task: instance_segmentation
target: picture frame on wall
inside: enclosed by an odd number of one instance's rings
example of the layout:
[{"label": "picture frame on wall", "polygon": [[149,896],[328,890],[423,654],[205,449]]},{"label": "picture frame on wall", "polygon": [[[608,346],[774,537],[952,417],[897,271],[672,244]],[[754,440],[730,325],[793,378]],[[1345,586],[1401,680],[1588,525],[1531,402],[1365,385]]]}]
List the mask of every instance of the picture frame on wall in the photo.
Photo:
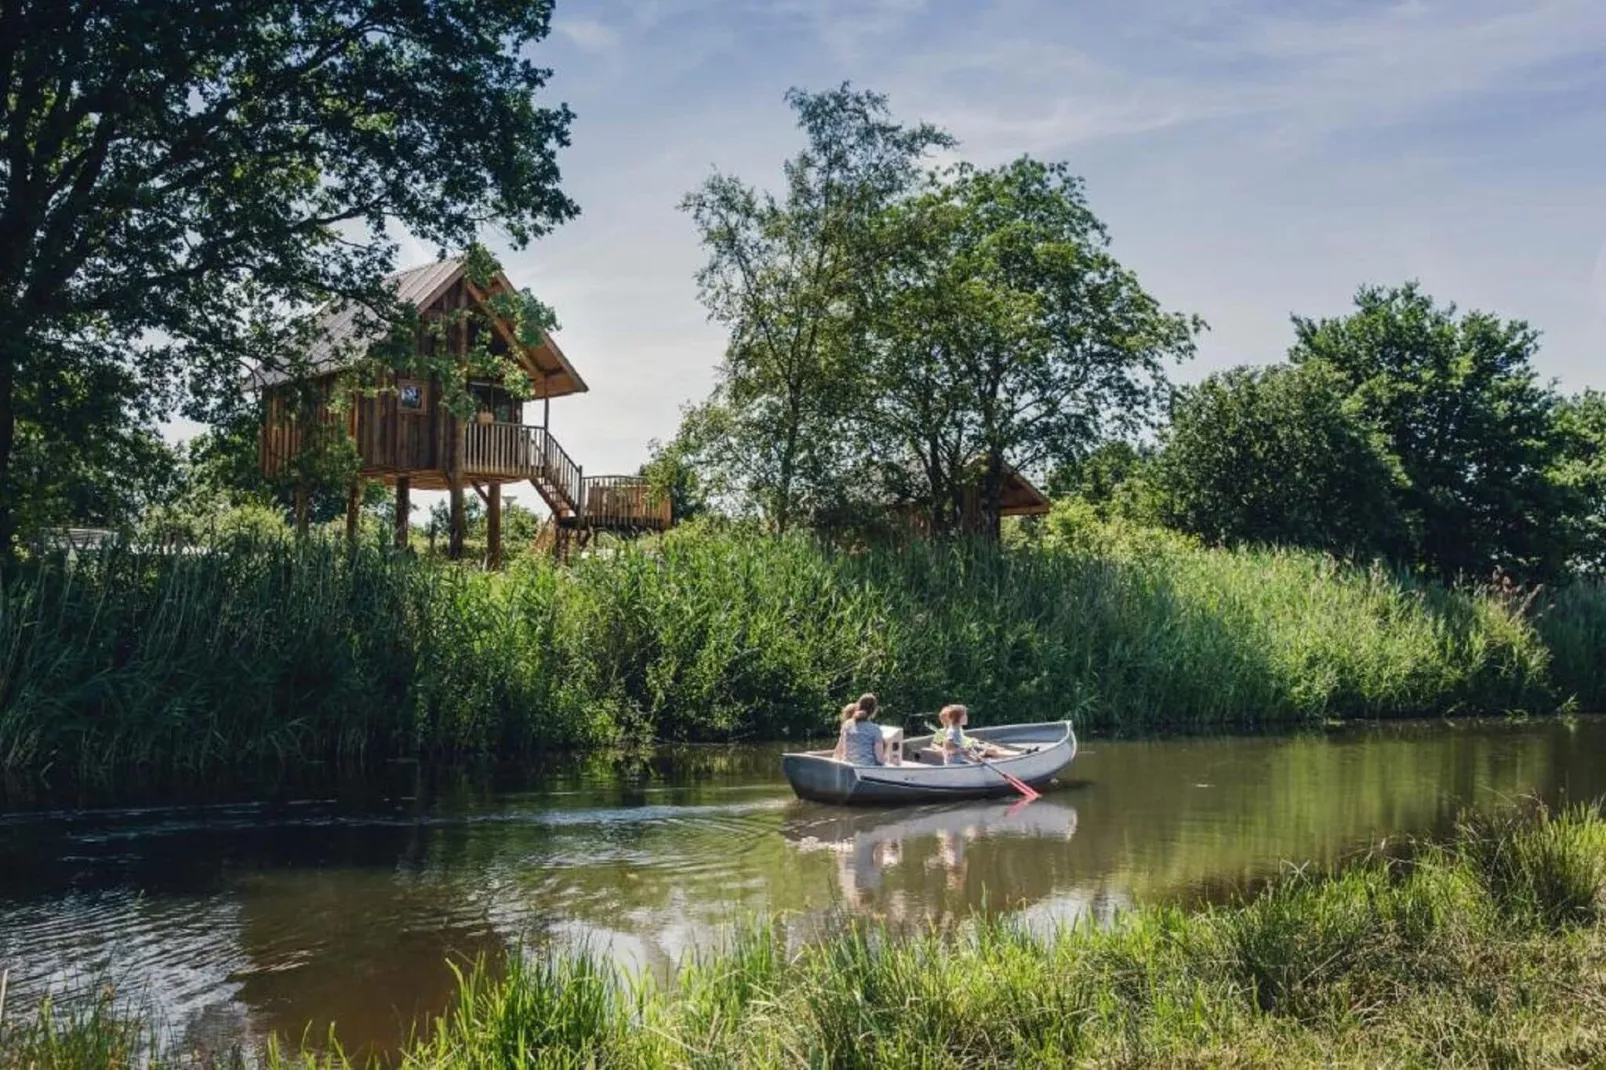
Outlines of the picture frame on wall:
[{"label": "picture frame on wall", "polygon": [[400,380],[397,385],[398,395],[398,406],[403,413],[423,414],[426,410],[426,398],[424,384],[416,380]]}]

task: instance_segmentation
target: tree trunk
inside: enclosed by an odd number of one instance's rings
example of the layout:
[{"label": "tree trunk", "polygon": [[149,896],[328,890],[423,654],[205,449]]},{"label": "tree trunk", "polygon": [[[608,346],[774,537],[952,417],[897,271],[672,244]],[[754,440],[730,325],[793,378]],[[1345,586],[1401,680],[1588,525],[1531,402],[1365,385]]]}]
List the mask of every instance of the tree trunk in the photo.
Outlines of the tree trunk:
[{"label": "tree trunk", "polygon": [[298,539],[307,537],[309,528],[309,513],[308,492],[304,481],[298,480],[294,493],[294,507],[295,529]]},{"label": "tree trunk", "polygon": [[500,483],[493,483],[488,487],[487,518],[487,557],[488,567],[492,570],[499,570],[502,566],[502,495]]},{"label": "tree trunk", "polygon": [[997,541],[1001,536],[1001,504],[1003,459],[1001,453],[994,449],[989,449],[986,459],[986,466],[981,488],[980,505],[981,534],[990,541]]},{"label": "tree trunk", "polygon": [[13,504],[16,491],[12,484],[11,462],[15,438],[15,381],[16,363],[19,357],[20,342],[8,341],[0,342],[0,561],[11,562],[15,557],[16,514]]},{"label": "tree trunk", "polygon": [[361,498],[361,481],[354,481],[348,489],[346,508],[346,537],[349,544],[355,546],[358,538],[359,526],[359,509]]},{"label": "tree trunk", "polygon": [[398,476],[396,480],[395,501],[394,532],[395,547],[399,550],[405,550],[409,544],[410,514],[410,481],[408,476]]}]

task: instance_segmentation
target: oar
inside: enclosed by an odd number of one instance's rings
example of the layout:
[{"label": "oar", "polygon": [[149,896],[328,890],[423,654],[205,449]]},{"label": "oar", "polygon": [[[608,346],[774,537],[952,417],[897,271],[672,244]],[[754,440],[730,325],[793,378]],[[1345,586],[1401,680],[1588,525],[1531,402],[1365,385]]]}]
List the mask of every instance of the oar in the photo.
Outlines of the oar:
[{"label": "oar", "polygon": [[[1000,768],[978,754],[971,754],[971,758],[989,768],[1004,778],[1007,783],[1025,797],[1025,801],[1033,801],[1041,797],[1040,793],[1024,782]],[[935,734],[938,729],[927,726]]]},{"label": "oar", "polygon": [[978,754],[970,756],[976,761],[990,768],[1001,775],[1012,787],[1024,796],[1026,801],[1033,801],[1041,797],[1039,793],[1029,785],[1000,768]]}]

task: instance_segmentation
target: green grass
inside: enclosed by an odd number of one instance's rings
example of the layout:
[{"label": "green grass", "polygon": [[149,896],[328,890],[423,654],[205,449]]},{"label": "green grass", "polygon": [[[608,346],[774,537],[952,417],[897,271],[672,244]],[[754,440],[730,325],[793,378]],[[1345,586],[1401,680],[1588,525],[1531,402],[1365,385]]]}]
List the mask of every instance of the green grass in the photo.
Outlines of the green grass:
[{"label": "green grass", "polygon": [[[977,920],[960,933],[902,935],[860,924],[817,942],[798,943],[774,922],[743,929],[727,949],[690,961],[668,984],[628,978],[587,954],[521,958],[464,977],[456,1002],[406,1046],[402,1064],[420,1070],[488,1070],[506,1067],[700,1067],[1267,1066],[1600,1066],[1606,1059],[1606,827],[1596,808],[1576,808],[1561,815],[1532,812],[1467,822],[1447,843],[1418,845],[1404,857],[1375,854],[1334,873],[1287,872],[1244,901],[1195,911],[1146,906],[1123,914],[1105,929],[1083,924],[1034,938],[1005,919]],[[94,1060],[140,1030],[101,1013],[76,1028],[111,1040],[79,1047],[91,1061],[62,1061],[36,1022],[13,1023],[0,1031],[0,1062],[14,1066],[42,1051],[41,1068],[135,1065]],[[344,1065],[339,1054],[265,1058],[270,1066]]]},{"label": "green grass", "polygon": [[39,567],[16,572],[0,590],[0,768],[105,772],[128,768],[205,769],[259,761],[496,755],[642,739],[796,738],[828,731],[843,700],[873,688],[894,721],[965,700],[979,723],[1066,717],[1091,732],[1240,729],[1360,718],[1555,710],[1567,702],[1602,703],[1605,593],[1581,584],[1560,593],[1540,612],[1294,551],[1209,551],[1165,544],[1120,552],[962,545],[839,553],[802,539],[774,540],[687,530],[654,545],[560,567],[527,558],[503,575],[316,540],[302,549],[279,541],[172,557],[111,554],[70,571]]}]

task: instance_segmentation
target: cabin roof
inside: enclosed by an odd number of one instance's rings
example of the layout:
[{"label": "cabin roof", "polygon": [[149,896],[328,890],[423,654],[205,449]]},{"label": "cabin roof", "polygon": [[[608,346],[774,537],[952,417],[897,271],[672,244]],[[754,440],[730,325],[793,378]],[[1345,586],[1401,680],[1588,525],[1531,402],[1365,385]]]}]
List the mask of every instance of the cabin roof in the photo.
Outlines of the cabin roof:
[{"label": "cabin roof", "polygon": [[1000,514],[1005,516],[1040,515],[1050,512],[1052,503],[1049,498],[1026,477],[1006,463],[1003,474],[1004,484],[1000,498]]},{"label": "cabin roof", "polygon": [[[369,324],[366,339],[360,322],[361,306],[349,302],[329,303],[319,317],[317,336],[307,352],[308,373],[315,377],[337,371],[346,364],[355,346],[379,341],[383,334],[383,326]],[[467,271],[464,257],[452,257],[421,265],[387,276],[386,281],[394,287],[398,301],[425,310],[438,299]],[[520,354],[534,386],[533,398],[547,398],[588,391],[588,387],[549,334],[543,332],[543,344]],[[294,377],[287,369],[258,367],[249,375],[254,386],[269,387],[289,381]],[[515,291],[507,277],[499,271],[491,284],[491,291]]]}]

